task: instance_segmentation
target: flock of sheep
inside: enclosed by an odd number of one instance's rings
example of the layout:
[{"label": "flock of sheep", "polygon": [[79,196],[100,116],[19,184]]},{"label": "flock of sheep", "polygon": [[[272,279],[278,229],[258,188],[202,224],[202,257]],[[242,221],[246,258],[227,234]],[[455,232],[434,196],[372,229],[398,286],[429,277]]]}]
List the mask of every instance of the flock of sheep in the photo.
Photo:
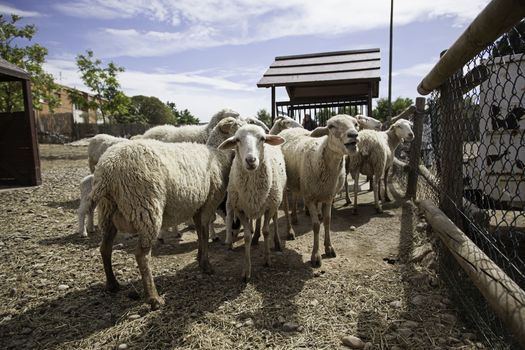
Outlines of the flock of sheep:
[{"label": "flock of sheep", "polygon": [[[331,207],[336,195],[342,188],[349,172],[354,178],[356,195],[359,173],[373,176],[375,205],[378,211],[382,211],[379,196],[382,178],[385,182],[385,199],[389,199],[386,193],[386,175],[392,164],[394,150],[403,140],[410,141],[414,137],[409,120],[398,120],[385,131],[380,131],[381,123],[373,118],[362,116],[337,115],[330,118],[325,126],[309,131],[289,117],[278,117],[269,131],[258,119],[242,117],[234,111],[225,109],[215,114],[207,125],[174,127],[169,125],[157,126],[130,140],[102,134],[91,138],[88,149],[89,166],[92,174],[82,180],[79,214],[79,231],[82,236],[93,230],[93,210],[98,207],[98,225],[102,233],[101,253],[109,291],[120,289],[112,268],[112,245],[118,231],[138,234],[136,257],[147,300],[153,310],[159,308],[164,302],[157,292],[149,264],[152,247],[156,239],[161,239],[164,231],[192,218],[198,237],[198,264],[204,272],[211,273],[212,269],[208,257],[208,241],[217,212],[226,222],[226,242],[230,247],[241,224],[244,232],[245,255],[242,279],[246,281],[251,277],[250,247],[253,241],[257,241],[261,230],[264,237],[264,265],[270,265],[270,239],[275,240],[275,249],[281,249],[277,220],[278,209],[283,205],[286,219],[287,239],[294,239],[293,223],[297,223],[297,199],[301,197],[310,214],[314,236],[311,264],[315,267],[321,266],[319,247],[320,219],[324,226],[324,244],[326,256],[336,257],[330,238]],[[292,212],[290,216],[287,192],[292,200]],[[270,232],[270,219],[273,219],[274,229]],[[83,221],[87,215],[87,231]],[[255,232],[252,221],[257,221]]]}]

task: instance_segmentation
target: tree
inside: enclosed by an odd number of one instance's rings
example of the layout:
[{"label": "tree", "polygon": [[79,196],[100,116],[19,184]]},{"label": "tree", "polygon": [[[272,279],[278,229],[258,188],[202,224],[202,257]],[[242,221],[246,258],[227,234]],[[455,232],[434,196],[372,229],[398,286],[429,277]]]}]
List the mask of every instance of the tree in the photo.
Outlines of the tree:
[{"label": "tree", "polygon": [[271,115],[269,113],[266,109],[260,109],[257,113],[257,118],[270,128],[272,127]]},{"label": "tree", "polygon": [[175,125],[186,125],[199,124],[200,120],[194,116],[188,111],[190,110],[185,109],[181,111],[177,111],[176,104],[173,102],[168,101],[166,104],[172,112],[175,118]]},{"label": "tree", "polygon": [[[42,67],[49,50],[36,43],[28,46],[21,46],[20,43],[24,40],[31,41],[37,30],[34,25],[26,25],[20,28],[16,24],[23,18],[14,14],[8,19],[0,14],[0,57],[9,62],[29,72],[31,76],[33,109],[42,110],[42,102],[47,102],[48,106],[51,111],[59,105],[59,99],[54,93],[57,87],[52,76],[44,71]],[[2,82],[0,85],[0,111],[11,112],[18,110],[23,110],[23,95],[20,82]]]},{"label": "tree", "polygon": [[134,122],[154,124],[174,124],[176,120],[175,116],[170,108],[156,97],[149,97],[141,95],[131,97],[131,105],[129,109],[129,118],[126,122]]},{"label": "tree", "polygon": [[[388,117],[388,105],[389,107],[388,99],[384,98],[378,99],[376,108],[374,108],[373,113],[373,117],[377,119],[382,121],[386,121]],[[413,105],[413,100],[409,98],[398,97],[392,104],[392,112],[393,116],[397,115],[410,106]]]},{"label": "tree", "polygon": [[86,100],[84,96],[80,94],[72,93],[69,96],[72,102],[85,108],[96,110],[100,110],[104,123],[106,123],[106,116],[112,117],[127,116],[130,102],[129,98],[120,90],[120,84],[117,79],[117,74],[126,70],[122,67],[118,67],[115,63],[111,62],[105,68],[101,66],[102,62],[100,59],[95,59],[92,50],[87,50],[85,55],[79,54],[76,59],[77,66],[81,74],[81,78],[84,83],[94,94],[94,98],[90,100]]}]

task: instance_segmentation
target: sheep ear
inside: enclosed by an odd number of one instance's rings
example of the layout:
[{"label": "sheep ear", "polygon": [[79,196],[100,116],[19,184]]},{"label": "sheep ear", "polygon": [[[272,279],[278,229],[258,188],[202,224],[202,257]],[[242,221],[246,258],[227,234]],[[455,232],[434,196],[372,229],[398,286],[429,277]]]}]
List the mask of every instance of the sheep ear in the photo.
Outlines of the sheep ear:
[{"label": "sheep ear", "polygon": [[270,132],[269,131],[268,127],[263,122],[258,119],[250,117],[248,118],[247,119],[249,124],[253,124],[257,125],[261,127],[265,130],[266,133]]},{"label": "sheep ear", "polygon": [[276,135],[265,135],[265,143],[269,144],[270,145],[274,145],[274,146],[283,144],[285,141],[285,139],[280,136]]},{"label": "sheep ear", "polygon": [[234,149],[236,146],[236,137],[234,136],[232,136],[221,143],[218,147],[218,149],[226,150],[227,149]]},{"label": "sheep ear", "polygon": [[312,137],[321,137],[327,135],[328,135],[329,131],[328,127],[318,127],[312,131],[310,135]]}]

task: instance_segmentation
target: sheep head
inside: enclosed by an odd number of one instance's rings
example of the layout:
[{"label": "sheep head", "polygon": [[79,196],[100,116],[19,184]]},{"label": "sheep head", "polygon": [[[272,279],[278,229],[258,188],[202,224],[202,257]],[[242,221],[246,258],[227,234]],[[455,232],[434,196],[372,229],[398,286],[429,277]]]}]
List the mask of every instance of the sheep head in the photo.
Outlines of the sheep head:
[{"label": "sheep head", "polygon": [[327,121],[327,125],[324,127],[319,127],[312,131],[310,135],[312,137],[320,137],[328,135],[329,147],[335,151],[345,154],[351,154],[356,152],[357,148],[359,124],[357,119],[348,115],[341,114],[332,117]]},{"label": "sheep head", "polygon": [[414,138],[414,134],[412,130],[413,124],[413,123],[405,119],[399,119],[389,128],[394,131],[397,137],[406,141],[412,141]]},{"label": "sheep head", "polygon": [[382,124],[380,121],[374,118],[362,115],[357,115],[354,117],[358,120],[359,124],[361,130],[367,129],[379,131],[381,130]]},{"label": "sheep head", "polygon": [[251,171],[256,170],[264,159],[264,144],[275,145],[280,145],[286,141],[280,136],[266,134],[262,128],[258,126],[247,124],[238,129],[234,136],[229,138],[219,145],[219,149],[234,149],[236,154],[236,159],[238,159],[246,170]]},{"label": "sheep head", "polygon": [[303,126],[292,118],[283,116],[283,117],[276,118],[272,127],[272,128],[269,133],[272,134],[278,134],[282,131],[286,129],[295,128],[303,128]]}]

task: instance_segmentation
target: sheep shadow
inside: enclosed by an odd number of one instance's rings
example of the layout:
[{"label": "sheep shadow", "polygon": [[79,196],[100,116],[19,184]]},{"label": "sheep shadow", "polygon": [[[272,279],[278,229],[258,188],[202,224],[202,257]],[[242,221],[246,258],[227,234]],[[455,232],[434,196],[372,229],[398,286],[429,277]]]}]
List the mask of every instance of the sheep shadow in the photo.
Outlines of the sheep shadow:
[{"label": "sheep shadow", "polygon": [[[280,317],[290,321],[296,320],[298,307],[293,301],[295,297],[303,288],[305,281],[312,276],[311,269],[302,262],[301,255],[292,250],[285,249],[282,255],[272,254],[272,267],[263,267],[262,251],[257,248],[252,248],[252,278],[247,284],[241,281],[242,264],[243,254],[219,249],[210,251],[210,260],[216,272],[212,275],[196,274],[197,266],[194,262],[176,275],[181,278],[161,279],[156,283],[161,290],[169,290],[175,292],[165,294],[166,304],[157,316],[148,320],[140,334],[136,333],[121,341],[136,348],[155,348],[196,346],[191,341],[195,334],[193,328],[203,324],[211,325],[211,329],[222,332],[223,327],[231,328],[231,332],[243,332],[232,323],[241,324],[250,318],[255,322],[254,327],[266,329],[272,332],[281,332]],[[251,295],[254,291],[260,294],[263,300],[262,305],[252,312],[246,311],[240,313],[228,312],[226,316],[209,316],[214,311],[236,303],[231,301],[243,299],[248,296],[239,297],[241,293]]]},{"label": "sheep shadow", "polygon": [[[156,277],[155,282],[161,295],[165,297],[166,305],[159,311],[149,312],[142,295],[138,297],[137,290],[142,294],[142,289],[140,281],[121,285],[121,289],[118,293],[112,294],[104,291],[104,286],[101,282],[85,289],[70,292],[53,300],[48,301],[19,315],[3,323],[0,329],[0,342],[5,349],[33,348],[54,348],[64,344],[77,348],[73,344],[81,341],[96,333],[106,331],[127,321],[128,314],[135,313],[147,316],[147,329],[155,329],[156,325],[176,325],[167,333],[162,334],[146,331],[135,335],[134,343],[153,344],[158,341],[162,343],[175,341],[182,342],[188,326],[195,322],[201,322],[204,315],[217,309],[224,301],[235,299],[246,286],[237,280],[229,282],[217,275],[204,275],[200,273],[196,263],[191,263],[173,274]],[[116,347],[117,342],[111,347]]]}]

